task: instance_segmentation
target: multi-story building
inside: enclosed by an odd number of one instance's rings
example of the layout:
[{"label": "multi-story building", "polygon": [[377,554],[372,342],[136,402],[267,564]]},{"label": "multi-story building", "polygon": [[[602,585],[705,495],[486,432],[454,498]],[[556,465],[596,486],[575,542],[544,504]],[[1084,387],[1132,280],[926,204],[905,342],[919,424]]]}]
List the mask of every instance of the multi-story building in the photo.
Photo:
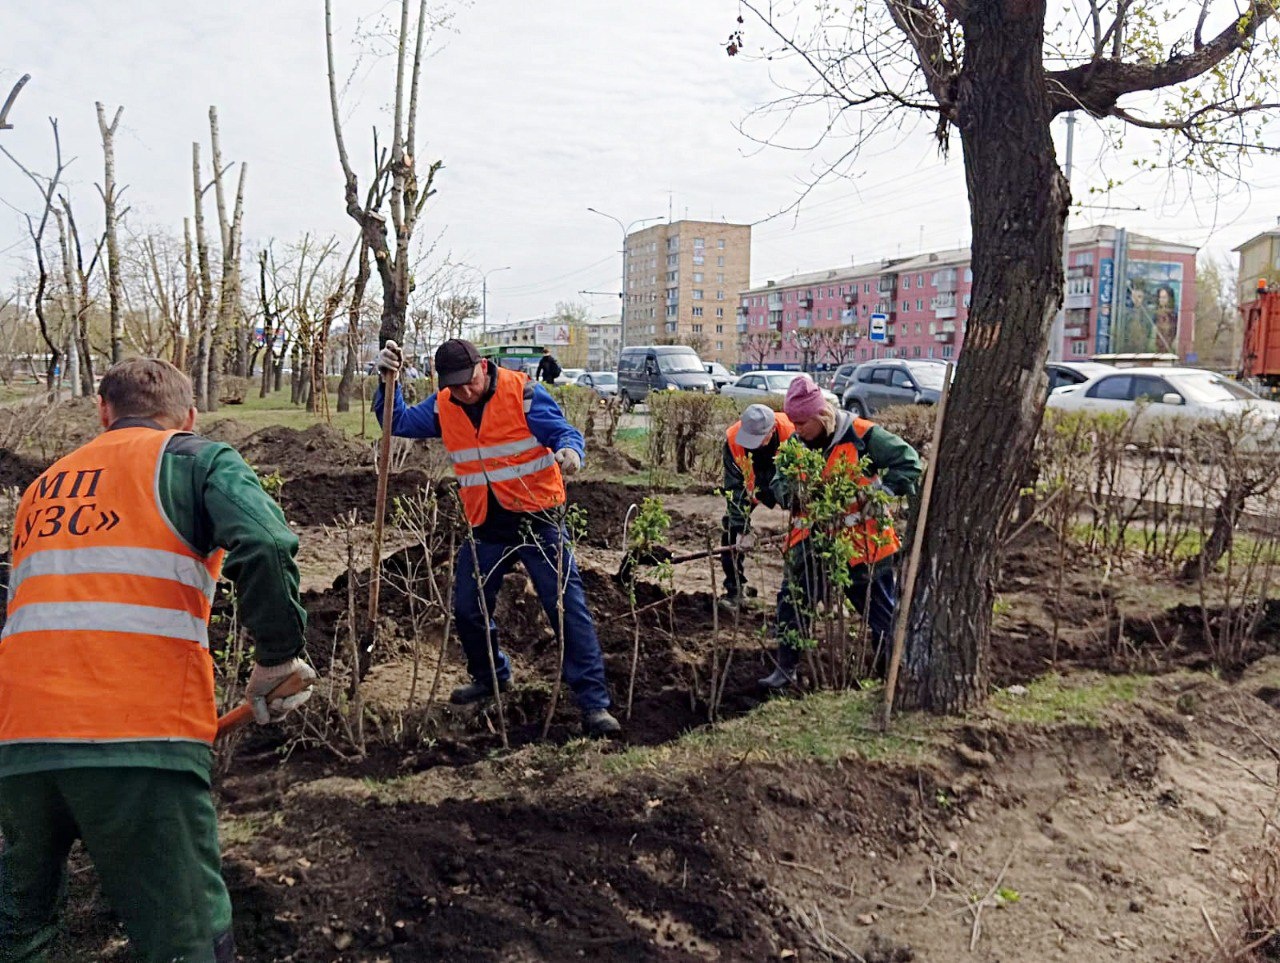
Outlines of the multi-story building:
[{"label": "multi-story building", "polygon": [[1277,226],[1259,234],[1233,249],[1239,256],[1239,273],[1237,279],[1237,304],[1242,304],[1255,299],[1255,293],[1258,280],[1265,278],[1271,285],[1280,280],[1280,217],[1277,217]]},{"label": "multi-story building", "polygon": [[750,284],[750,226],[720,222],[681,220],[635,231],[627,236],[624,251],[623,344],[678,343],[693,346],[704,360],[733,365],[739,355],[734,313],[738,294]]},{"label": "multi-story building", "polygon": [[[793,276],[742,291],[738,303],[739,366],[826,369],[842,363],[884,357],[954,359],[962,348],[973,286],[968,247]],[[1196,248],[1162,241],[1106,225],[1072,231],[1065,303],[1064,358],[1086,358],[1095,354],[1129,352],[1191,353],[1194,329]],[[872,338],[882,330],[883,341]]]},{"label": "multi-story building", "polygon": [[485,337],[487,344],[536,345],[548,347],[563,367],[579,367],[591,370],[615,370],[620,349],[620,325],[617,315],[611,315],[585,321],[564,321],[551,316],[523,320],[490,327]]}]

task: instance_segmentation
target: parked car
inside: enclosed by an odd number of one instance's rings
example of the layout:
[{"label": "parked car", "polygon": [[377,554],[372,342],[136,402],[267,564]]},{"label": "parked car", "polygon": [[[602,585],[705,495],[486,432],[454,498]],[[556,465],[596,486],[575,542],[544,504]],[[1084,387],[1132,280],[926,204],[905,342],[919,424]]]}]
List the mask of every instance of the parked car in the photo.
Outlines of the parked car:
[{"label": "parked car", "polygon": [[618,381],[615,373],[608,371],[585,371],[574,381],[576,385],[591,388],[603,399],[612,398],[618,394]]},{"label": "parked car", "polygon": [[646,401],[650,391],[679,390],[714,392],[714,385],[697,353],[691,347],[678,345],[627,346],[621,350],[618,367],[618,392],[623,404],[628,408]]},{"label": "parked car", "polygon": [[575,383],[578,377],[585,373],[585,369],[579,368],[562,368],[560,375],[556,377],[554,383],[557,385],[566,385]]},{"label": "parked car", "polygon": [[1162,421],[1183,420],[1189,423],[1206,422],[1225,417],[1244,417],[1253,443],[1260,447],[1276,447],[1280,440],[1280,403],[1262,399],[1245,387],[1212,371],[1203,369],[1162,367],[1118,369],[1095,377],[1083,384],[1058,388],[1049,397],[1047,405],[1050,409],[1094,413],[1122,412],[1135,417],[1133,438],[1137,441],[1148,441],[1158,436]]},{"label": "parked car", "polygon": [[703,368],[711,378],[717,392],[721,390],[724,386],[733,382],[738,377],[724,367],[720,362],[704,362]]},{"label": "parked car", "polygon": [[856,363],[841,364],[836,370],[833,377],[831,385],[831,390],[838,396],[842,397],[854,372],[858,366]]},{"label": "parked car", "polygon": [[[783,398],[794,379],[801,376],[802,372],[788,371],[757,371],[741,375],[737,380],[721,389],[721,394],[734,399],[744,407],[749,404],[761,401],[771,396],[777,399]],[[822,389],[823,396],[834,405],[839,403],[837,396],[826,389]]]},{"label": "parked car", "polygon": [[1068,361],[1050,362],[1045,366],[1048,376],[1048,390],[1050,394],[1059,387],[1083,383],[1094,377],[1118,370],[1112,365],[1090,361],[1078,362]]},{"label": "parked car", "polygon": [[945,362],[917,359],[910,360],[884,359],[860,364],[854,371],[842,396],[842,406],[860,417],[867,417],[884,408],[895,405],[936,404],[940,398],[947,366]]}]

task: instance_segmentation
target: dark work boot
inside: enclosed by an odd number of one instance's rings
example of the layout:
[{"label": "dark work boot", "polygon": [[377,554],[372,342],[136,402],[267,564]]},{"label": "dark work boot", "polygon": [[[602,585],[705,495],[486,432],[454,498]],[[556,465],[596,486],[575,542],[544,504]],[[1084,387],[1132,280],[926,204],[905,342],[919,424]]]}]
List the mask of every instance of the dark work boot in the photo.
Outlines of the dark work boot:
[{"label": "dark work boot", "polygon": [[791,686],[795,680],[795,676],[778,666],[770,675],[758,680],[757,684],[764,689],[779,692]]},{"label": "dark work boot", "polygon": [[[494,695],[491,683],[486,680],[472,682],[454,689],[450,696],[450,700],[453,704],[466,705],[492,699]],[[510,686],[509,680],[500,680],[498,686],[499,692],[507,692]]]},{"label": "dark work boot", "polygon": [[583,731],[589,738],[611,738],[619,736],[623,729],[618,721],[606,708],[585,711],[583,715]]}]

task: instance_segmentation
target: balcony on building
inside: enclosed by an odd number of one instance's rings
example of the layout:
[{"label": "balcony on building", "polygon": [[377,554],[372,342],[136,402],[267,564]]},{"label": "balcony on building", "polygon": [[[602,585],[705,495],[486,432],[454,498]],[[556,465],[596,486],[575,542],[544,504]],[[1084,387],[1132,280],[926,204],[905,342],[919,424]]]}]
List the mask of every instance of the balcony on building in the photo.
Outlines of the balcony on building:
[{"label": "balcony on building", "polygon": [[737,313],[740,317],[745,318],[749,316],[750,310],[747,305],[742,305],[737,309]]},{"label": "balcony on building", "polygon": [[678,295],[668,295],[665,302],[667,306],[675,306],[679,304],[679,299]]},{"label": "balcony on building", "polygon": [[783,307],[783,299],[781,293],[772,293],[768,295],[768,302],[767,307],[770,312],[781,311]]},{"label": "balcony on building", "polygon": [[1084,291],[1073,291],[1069,285],[1065,300],[1065,309],[1070,310],[1086,309],[1092,306],[1094,301],[1094,295],[1092,289]]},{"label": "balcony on building", "polygon": [[667,334],[676,334],[678,330],[678,322],[665,322],[664,327]]},{"label": "balcony on building", "polygon": [[882,302],[877,303],[875,313],[884,315],[890,323],[896,319],[896,302]]},{"label": "balcony on building", "polygon": [[931,300],[931,306],[937,319],[954,319],[957,315],[957,300],[955,292],[935,295]]},{"label": "balcony on building", "polygon": [[843,295],[844,304],[851,307],[858,304],[859,298],[857,288]]},{"label": "balcony on building", "polygon": [[858,324],[858,315],[856,310],[851,308],[842,311],[840,315],[840,324],[846,326]]},{"label": "balcony on building", "polygon": [[780,331],[783,320],[783,313],[780,307],[779,309],[775,310],[770,309],[768,319],[769,323],[776,326],[777,326]]},{"label": "balcony on building", "polygon": [[813,298],[808,296],[802,296],[797,299],[798,308],[805,310],[812,309],[813,305]]},{"label": "balcony on building", "polygon": [[737,323],[737,331],[739,334],[743,334],[747,333],[749,325],[747,320],[744,318]]},{"label": "balcony on building", "polygon": [[939,325],[934,333],[935,342],[949,344],[954,342],[956,330],[956,326],[954,322],[945,322]]},{"label": "balcony on building", "polygon": [[898,281],[898,275],[894,273],[879,276],[877,284],[877,291],[881,294],[890,294],[896,292]]},{"label": "balcony on building", "polygon": [[935,285],[940,292],[956,292],[958,279],[956,269],[950,269],[937,272],[934,276]]}]

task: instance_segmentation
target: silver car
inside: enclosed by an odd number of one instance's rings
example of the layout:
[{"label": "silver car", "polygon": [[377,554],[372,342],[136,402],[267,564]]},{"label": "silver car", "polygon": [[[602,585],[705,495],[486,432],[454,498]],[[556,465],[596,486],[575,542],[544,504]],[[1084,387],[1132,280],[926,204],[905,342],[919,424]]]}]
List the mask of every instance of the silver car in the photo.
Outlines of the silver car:
[{"label": "silver car", "polygon": [[[721,388],[721,395],[735,399],[742,407],[771,397],[778,400],[784,397],[793,380],[801,376],[802,372],[786,371],[756,371],[742,375],[734,382]],[[833,405],[839,405],[839,400],[835,394],[822,388],[823,397]]]},{"label": "silver car", "polygon": [[575,385],[591,388],[603,399],[607,399],[617,396],[618,390],[617,373],[609,371],[585,371],[574,380]]}]

